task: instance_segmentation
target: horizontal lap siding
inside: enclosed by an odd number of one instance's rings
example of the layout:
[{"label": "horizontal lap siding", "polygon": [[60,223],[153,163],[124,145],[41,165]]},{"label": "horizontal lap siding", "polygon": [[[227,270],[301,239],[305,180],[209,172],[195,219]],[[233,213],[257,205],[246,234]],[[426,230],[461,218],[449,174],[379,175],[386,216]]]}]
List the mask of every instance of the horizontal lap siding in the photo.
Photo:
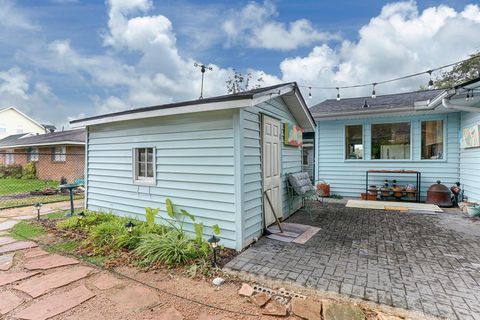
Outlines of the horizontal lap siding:
[{"label": "horizontal lap siding", "polygon": [[[417,116],[375,118],[360,120],[346,120],[322,121],[317,123],[318,137],[317,143],[318,173],[318,179],[323,179],[330,183],[332,193],[348,197],[360,197],[360,193],[365,192],[365,171],[372,169],[382,169],[393,170],[397,169],[416,170],[420,171],[422,175],[421,191],[422,198],[426,197],[426,192],[429,186],[439,179],[448,187],[459,180],[459,144],[458,140],[459,120],[458,112],[449,114]],[[386,123],[389,122],[411,122],[412,130],[411,138],[412,148],[412,160],[401,161],[362,160],[344,161],[344,126],[348,124],[364,124],[364,142],[365,158],[369,159],[371,138],[370,129],[372,123]],[[446,139],[447,159],[439,161],[421,161],[421,121],[443,119],[446,123]],[[392,175],[372,174],[369,178],[369,184],[383,185],[384,179],[396,179],[399,184],[415,183],[415,176],[402,174],[396,176]]]},{"label": "horizontal lap siding", "polygon": [[[171,198],[174,204],[188,211],[207,226],[206,235],[211,234],[211,225],[218,223],[221,229],[222,244],[235,249],[235,222],[234,147],[233,120],[231,112],[216,112],[190,116],[186,115],[173,117],[155,118],[142,121],[131,121],[114,124],[89,127],[88,156],[88,208],[92,210],[111,211],[120,215],[144,219],[145,207],[161,208],[160,215],[166,218],[165,207],[165,198]],[[136,147],[156,147],[156,166],[157,182],[155,187],[133,185],[132,158],[132,149]],[[193,232],[193,224],[187,223],[186,229]]]},{"label": "horizontal lap siding", "polygon": [[282,197],[282,214],[284,218],[289,216],[293,212],[297,210],[301,205],[300,198],[295,201],[292,212],[288,212],[288,204],[285,185],[285,174],[291,172],[298,172],[302,171],[301,157],[301,149],[293,147],[286,147],[283,143],[283,123],[288,122],[298,124],[281,98],[276,98],[255,106],[244,109],[242,118],[244,134],[243,152],[244,162],[244,243],[251,242],[253,237],[261,235],[263,214],[262,203],[262,180],[261,147],[261,115],[262,113],[280,120],[282,124],[281,139]]},{"label": "horizontal lap siding", "polygon": [[[480,147],[475,148],[461,149],[460,158],[460,178],[461,182],[464,186],[465,194],[469,199],[471,201],[480,202]],[[480,125],[480,113],[468,113],[466,112],[461,114],[461,129],[475,125]]]}]

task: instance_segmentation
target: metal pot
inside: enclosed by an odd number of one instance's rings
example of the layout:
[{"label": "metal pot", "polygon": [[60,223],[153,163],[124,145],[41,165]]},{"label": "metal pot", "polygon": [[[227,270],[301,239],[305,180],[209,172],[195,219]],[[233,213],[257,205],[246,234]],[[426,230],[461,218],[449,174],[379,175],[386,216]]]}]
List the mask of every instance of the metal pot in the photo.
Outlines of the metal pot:
[{"label": "metal pot", "polygon": [[427,197],[425,202],[428,204],[435,204],[441,207],[450,207],[452,206],[451,197],[451,191],[445,185],[441,184],[441,180],[438,180],[436,184],[432,184],[427,191]]}]

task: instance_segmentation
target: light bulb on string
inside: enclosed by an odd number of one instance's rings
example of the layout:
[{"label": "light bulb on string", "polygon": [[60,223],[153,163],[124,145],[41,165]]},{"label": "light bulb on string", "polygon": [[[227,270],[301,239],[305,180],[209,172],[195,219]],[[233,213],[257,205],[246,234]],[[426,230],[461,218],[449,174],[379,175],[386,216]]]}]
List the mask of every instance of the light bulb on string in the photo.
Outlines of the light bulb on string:
[{"label": "light bulb on string", "polygon": [[374,99],[376,98],[376,94],[375,87],[377,83],[373,83],[372,86],[373,84],[372,94],[371,96],[373,100]]},{"label": "light bulb on string", "polygon": [[312,99],[311,88],[312,90],[311,86],[307,87],[309,88],[309,99]]},{"label": "light bulb on string", "polygon": [[474,90],[472,89],[471,91],[470,100],[474,100]]},{"label": "light bulb on string", "polygon": [[465,99],[466,101],[470,101],[470,90],[467,90],[467,94]]},{"label": "light bulb on string", "polygon": [[432,78],[432,70],[429,70],[428,73],[430,77],[428,84],[428,89],[431,90],[434,88],[434,84]]},{"label": "light bulb on string", "polygon": [[337,93],[336,100],[339,101],[340,101],[341,98],[340,97],[339,87],[336,87]]}]

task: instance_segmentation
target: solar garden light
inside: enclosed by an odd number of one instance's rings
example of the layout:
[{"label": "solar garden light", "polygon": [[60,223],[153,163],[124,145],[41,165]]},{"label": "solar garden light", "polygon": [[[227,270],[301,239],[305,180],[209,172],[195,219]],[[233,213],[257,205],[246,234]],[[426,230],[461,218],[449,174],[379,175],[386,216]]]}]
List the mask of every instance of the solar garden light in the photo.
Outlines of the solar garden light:
[{"label": "solar garden light", "polygon": [[213,267],[217,267],[217,261],[216,252],[218,245],[220,241],[220,238],[214,235],[212,235],[212,237],[207,240],[207,241],[212,249],[213,253],[213,258],[212,265]]},{"label": "solar garden light", "polygon": [[38,202],[33,206],[36,208],[37,212],[37,220],[40,220],[40,212],[42,205],[42,203]]},{"label": "solar garden light", "polygon": [[81,220],[85,217],[85,213],[83,211],[77,214],[79,220]]},{"label": "solar garden light", "polygon": [[136,225],[131,222],[133,221],[129,221],[126,225],[125,223],[125,229],[126,227],[128,231],[130,234],[133,230],[133,227]]}]

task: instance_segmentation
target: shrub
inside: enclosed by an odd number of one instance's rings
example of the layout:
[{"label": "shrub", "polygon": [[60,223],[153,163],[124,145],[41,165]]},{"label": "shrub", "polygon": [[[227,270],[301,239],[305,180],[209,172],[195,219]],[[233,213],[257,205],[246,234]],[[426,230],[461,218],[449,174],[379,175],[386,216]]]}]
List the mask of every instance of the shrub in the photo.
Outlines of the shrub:
[{"label": "shrub", "polygon": [[175,265],[184,264],[194,259],[199,258],[203,251],[197,249],[194,242],[183,234],[178,232],[177,230],[173,230],[163,235],[149,234],[142,236],[140,243],[135,252],[141,259],[141,263],[149,266],[160,262],[170,266]]},{"label": "shrub", "polygon": [[34,162],[29,162],[24,166],[23,170],[22,179],[35,179],[36,177],[36,166]]},{"label": "shrub", "polygon": [[13,164],[9,165],[0,165],[0,178],[13,178],[20,179],[22,176],[22,172],[23,170],[21,165],[17,164]]},{"label": "shrub", "polygon": [[64,220],[58,222],[57,225],[58,228],[63,230],[74,229],[87,231],[93,226],[95,226],[104,222],[112,221],[116,219],[121,219],[113,214],[107,213],[100,213],[92,211],[86,211],[84,216],[82,220],[78,216],[74,216]]}]

